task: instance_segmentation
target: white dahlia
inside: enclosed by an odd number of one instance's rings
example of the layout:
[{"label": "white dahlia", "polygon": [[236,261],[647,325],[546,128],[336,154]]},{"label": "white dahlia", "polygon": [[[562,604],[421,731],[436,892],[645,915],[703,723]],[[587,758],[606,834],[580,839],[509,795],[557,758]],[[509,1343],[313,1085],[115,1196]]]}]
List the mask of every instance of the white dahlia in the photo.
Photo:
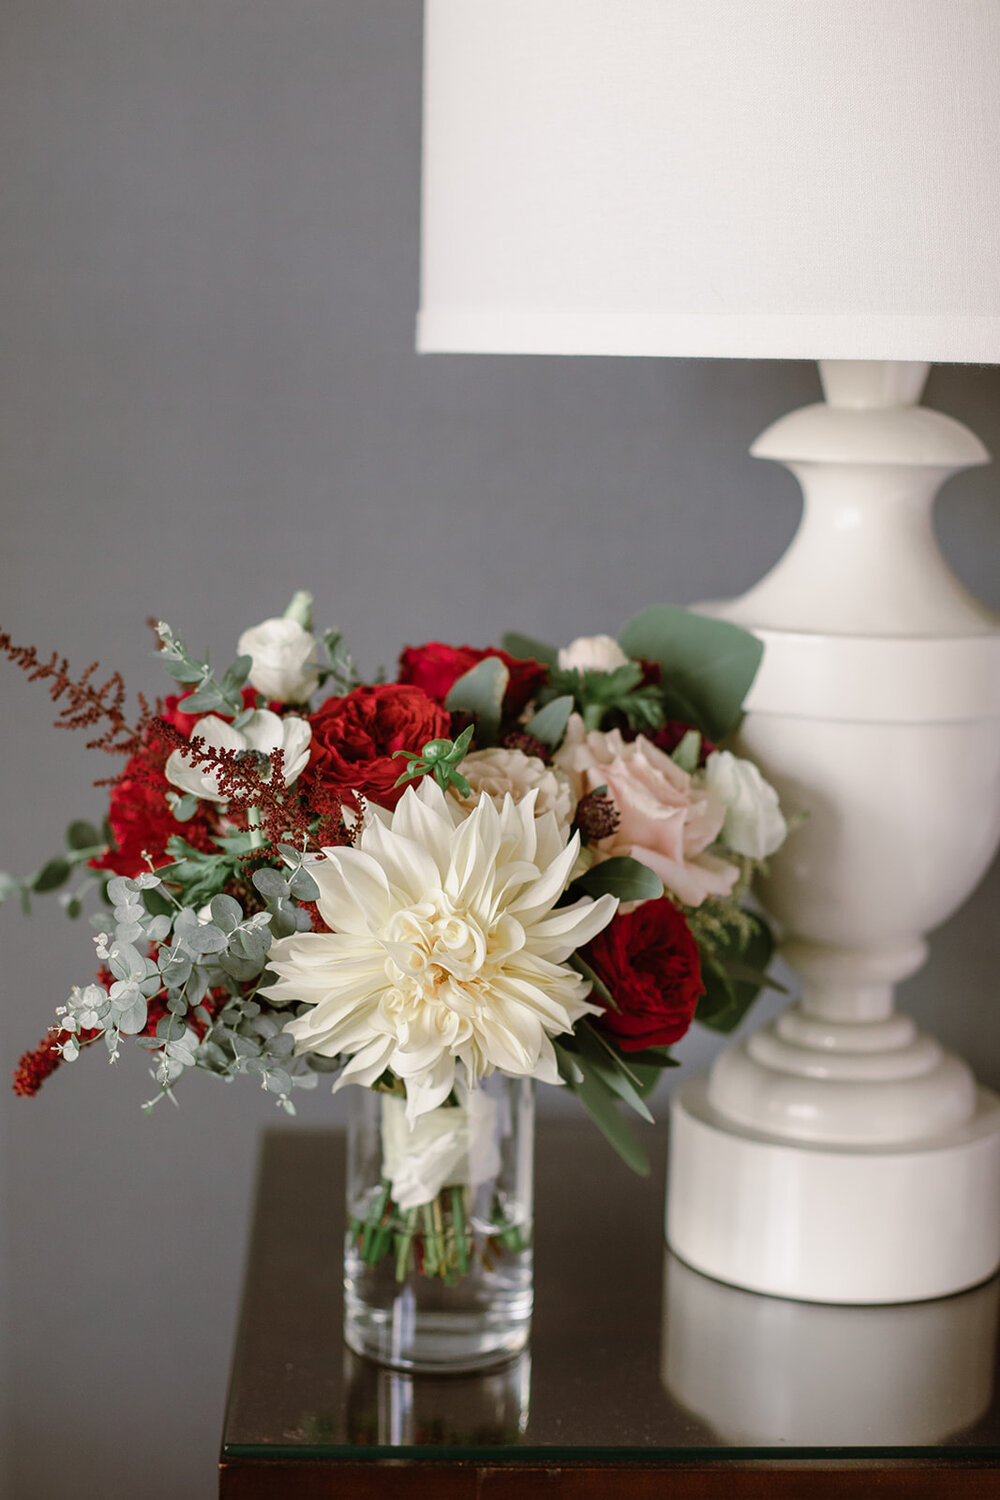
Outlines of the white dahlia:
[{"label": "white dahlia", "polygon": [[371,808],[356,847],[328,848],[309,868],[320,890],[318,908],[331,933],[299,933],[275,942],[268,961],[280,978],[264,992],[278,1000],[306,1003],[310,1010],[287,1024],[300,1053],[350,1057],[336,1084],[373,1084],[388,1069],[405,1083],[409,1122],[442,1104],[456,1083],[456,1063],[462,1063],[470,1087],[495,1070],[556,1084],[560,1081],[550,1037],[571,1031],[579,1017],[599,1009],[587,1001],[590,985],[564,961],[610,922],[618,902],[608,895],[553,909],[568,883],[578,852],[578,835],[567,843],[551,813],[535,819],[533,792],[517,803],[508,795],[499,808],[487,796],[465,817],[428,776],[407,789],[393,813]]}]

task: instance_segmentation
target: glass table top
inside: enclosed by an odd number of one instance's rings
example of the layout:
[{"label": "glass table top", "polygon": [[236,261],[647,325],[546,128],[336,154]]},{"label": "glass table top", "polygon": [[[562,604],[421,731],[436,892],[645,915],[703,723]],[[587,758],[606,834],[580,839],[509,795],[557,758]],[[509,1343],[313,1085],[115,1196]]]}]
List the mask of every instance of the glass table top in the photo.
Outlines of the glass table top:
[{"label": "glass table top", "polygon": [[664,1245],[665,1129],[645,1132],[654,1170],[648,1180],[634,1177],[586,1125],[540,1120],[536,1153],[535,1313],[530,1347],[516,1362],[483,1374],[440,1378],[383,1370],[342,1345],[343,1136],[334,1133],[279,1129],[265,1136],[223,1441],[223,1458],[491,1458],[504,1461],[812,1457],[1000,1462],[1000,1409],[995,1378],[1000,1281],[936,1302],[873,1308],[833,1307],[765,1297],[710,1281],[676,1260]]}]

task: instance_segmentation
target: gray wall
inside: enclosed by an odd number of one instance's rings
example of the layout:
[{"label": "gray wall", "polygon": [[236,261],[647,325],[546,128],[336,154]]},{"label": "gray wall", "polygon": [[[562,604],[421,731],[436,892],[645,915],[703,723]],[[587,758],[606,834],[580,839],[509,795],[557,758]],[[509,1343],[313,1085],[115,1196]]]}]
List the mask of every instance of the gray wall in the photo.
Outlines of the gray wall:
[{"label": "gray wall", "polygon": [[[420,45],[419,0],[3,0],[0,39],[3,594],[0,621],[17,639],[122,670],[133,688],[162,689],[143,621],[155,613],[225,660],[241,628],[280,610],[296,586],[314,590],[321,619],[346,631],[366,671],[431,636],[486,645],[511,624],[553,640],[616,628],[641,605],[741,592],[779,554],[795,526],[798,499],[790,477],[746,457],[748,443],[775,416],[817,397],[816,374],[807,364],[416,357],[411,338],[417,298]],[[114,1068],[88,1055],[28,1103],[4,1093],[5,1348],[10,1492],[21,1500],[56,1496],[211,1496],[257,1136],[278,1117],[256,1089],[190,1080],[179,1112],[138,1113],[151,1086],[136,1055]],[[3,680],[1,864],[26,872],[57,847],[70,816],[101,815],[107,760],[53,729],[45,692],[8,667]],[[931,964],[906,987],[910,1008],[1000,1084],[1000,1045],[992,1004],[998,948],[995,875],[936,939]],[[69,985],[90,978],[89,933],[41,902],[32,922],[4,908],[3,1068],[38,1041]],[[942,544],[968,585],[998,606],[996,479],[988,470],[954,480],[939,510]],[[1000,449],[1000,372],[946,367],[932,373],[927,402],[962,419]],[[302,1108],[302,1123],[337,1121],[340,1108],[321,1095]],[[692,1038],[684,1054],[704,1061],[712,1044]]]}]

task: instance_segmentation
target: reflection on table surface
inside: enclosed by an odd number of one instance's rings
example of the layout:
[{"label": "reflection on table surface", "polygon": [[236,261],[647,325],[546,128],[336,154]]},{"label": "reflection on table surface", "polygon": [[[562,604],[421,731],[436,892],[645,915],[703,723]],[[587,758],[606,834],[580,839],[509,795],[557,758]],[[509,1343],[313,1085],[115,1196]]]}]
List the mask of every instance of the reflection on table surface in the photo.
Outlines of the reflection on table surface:
[{"label": "reflection on table surface", "polygon": [[378,1366],[344,1348],[344,1384],[348,1441],[359,1446],[496,1447],[519,1444],[528,1426],[531,1377],[530,1355],[526,1350],[513,1361],[497,1369],[472,1375],[450,1376],[415,1375]]},{"label": "reflection on table surface", "polygon": [[946,1299],[904,1305],[853,1307],[799,1302],[762,1295],[721,1284],[690,1269],[667,1251],[664,1267],[661,1377],[667,1392],[715,1431],[723,1442],[744,1446],[934,1445],[945,1441],[982,1418],[993,1398],[1000,1278]]}]

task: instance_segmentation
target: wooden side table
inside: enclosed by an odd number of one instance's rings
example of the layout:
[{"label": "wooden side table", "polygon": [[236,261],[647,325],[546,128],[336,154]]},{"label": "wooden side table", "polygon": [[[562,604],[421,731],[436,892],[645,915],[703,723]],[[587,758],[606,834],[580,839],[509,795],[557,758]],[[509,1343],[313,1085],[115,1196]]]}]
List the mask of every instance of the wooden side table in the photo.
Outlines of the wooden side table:
[{"label": "wooden side table", "polygon": [[664,1165],[662,1139],[650,1180],[635,1179],[582,1123],[540,1123],[536,1175],[536,1308],[530,1349],[511,1365],[479,1376],[413,1377],[378,1368],[342,1345],[343,1141],[338,1134],[287,1130],[265,1135],[220,1458],[220,1495],[226,1500],[396,1497],[637,1500],[767,1497],[1000,1496],[1000,1400],[996,1375],[997,1283],[943,1302],[888,1309],[822,1308],[743,1293],[697,1276],[666,1253],[662,1237]]}]

